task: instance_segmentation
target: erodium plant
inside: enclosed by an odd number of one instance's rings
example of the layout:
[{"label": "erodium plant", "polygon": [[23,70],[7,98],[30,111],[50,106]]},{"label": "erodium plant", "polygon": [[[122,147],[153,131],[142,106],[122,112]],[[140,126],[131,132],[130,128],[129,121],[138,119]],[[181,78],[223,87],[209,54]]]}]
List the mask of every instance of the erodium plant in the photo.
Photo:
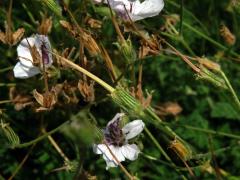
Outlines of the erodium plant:
[{"label": "erodium plant", "polygon": [[191,1],[155,0],[92,0],[72,1],[68,0],[16,1],[10,0],[1,2],[0,13],[0,52],[1,56],[0,65],[0,179],[28,179],[32,176],[36,179],[176,179],[240,179],[239,139],[240,102],[239,97],[239,55],[238,51],[239,3],[234,1],[216,2],[204,0],[200,2]]}]

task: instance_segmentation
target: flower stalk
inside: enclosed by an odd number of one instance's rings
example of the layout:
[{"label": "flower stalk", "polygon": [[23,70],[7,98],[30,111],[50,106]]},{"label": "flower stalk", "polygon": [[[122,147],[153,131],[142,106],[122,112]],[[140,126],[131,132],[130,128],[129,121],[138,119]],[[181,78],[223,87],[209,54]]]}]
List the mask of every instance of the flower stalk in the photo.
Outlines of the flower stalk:
[{"label": "flower stalk", "polygon": [[183,140],[170,128],[162,123],[162,120],[156,115],[154,111],[151,107],[145,108],[141,105],[139,101],[138,101],[126,91],[121,88],[114,88],[93,74],[69,60],[61,56],[54,53],[53,54],[57,56],[72,68],[83,73],[87,76],[94,80],[102,86],[108,91],[109,91],[110,95],[111,96],[113,101],[122,108],[122,109],[130,114],[134,115],[138,115],[138,117],[144,120],[154,124],[156,125],[157,123],[159,130],[164,133],[162,134],[163,138],[166,142],[168,144],[172,141],[177,138],[182,145],[183,146],[188,150],[186,158],[190,159],[192,155],[192,151],[188,144]]},{"label": "flower stalk", "polygon": [[103,143],[107,148],[110,153],[113,157],[116,162],[117,162],[121,169],[130,180],[134,180],[134,178],[127,170],[121,163],[114,154],[111,150],[106,142],[103,142]]}]

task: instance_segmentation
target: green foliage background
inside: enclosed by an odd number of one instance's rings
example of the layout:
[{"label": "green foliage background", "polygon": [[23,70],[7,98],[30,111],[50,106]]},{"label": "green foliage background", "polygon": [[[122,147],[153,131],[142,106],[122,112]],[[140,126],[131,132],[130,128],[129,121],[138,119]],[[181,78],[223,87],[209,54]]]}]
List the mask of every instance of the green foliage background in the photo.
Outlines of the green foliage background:
[{"label": "green foliage background", "polygon": [[[220,175],[224,179],[240,179],[240,155],[239,138],[232,138],[199,131],[183,127],[187,125],[194,127],[233,134],[239,134],[240,120],[240,112],[229,93],[207,82],[196,79],[196,74],[177,56],[160,51],[158,55],[145,58],[143,62],[143,89],[154,90],[152,106],[169,101],[179,103],[183,110],[181,114],[176,117],[167,117],[163,120],[169,123],[173,130],[189,143],[200,154],[206,154],[206,161],[210,161],[212,166],[220,168],[227,172],[227,176]],[[41,134],[40,127],[45,126],[48,132],[71,118],[82,126],[79,130],[70,125],[51,135],[74,165],[77,170],[68,171],[62,170],[53,172],[52,170],[63,166],[63,160],[46,138],[36,144],[25,163],[18,172],[14,179],[74,179],[76,173],[81,169],[100,179],[122,179],[126,178],[119,168],[113,168],[108,171],[105,170],[105,162],[99,155],[95,155],[92,150],[92,144],[95,137],[88,123],[97,122],[98,128],[103,128],[120,109],[111,100],[104,89],[96,84],[95,89],[96,102],[92,104],[85,103],[80,93],[76,94],[80,99],[77,104],[68,104],[57,107],[48,112],[36,113],[30,108],[25,108],[20,111],[15,111],[13,102],[1,103],[0,108],[3,109],[2,120],[8,123],[19,137],[22,143],[32,140]],[[231,6],[231,0],[199,0],[183,1],[183,11],[181,11],[181,1],[165,0],[165,6],[160,15],[137,22],[148,32],[158,34],[170,43],[178,50],[184,54],[191,56],[204,56],[220,64],[238,95],[240,87],[239,45],[240,5],[238,1],[235,6]],[[53,27],[49,37],[53,47],[59,50],[69,47],[79,47],[79,43],[70,36],[59,24],[60,18],[53,11],[40,1],[14,0],[13,5],[12,18],[14,29],[25,27],[25,38],[37,32],[37,21],[40,22],[42,14],[46,13],[53,16]],[[117,41],[117,35],[109,17],[105,17],[95,9],[89,1],[81,0],[69,1],[69,8],[72,12],[81,26],[89,30],[97,40],[103,44],[111,56],[114,64],[123,72],[124,68],[123,58],[112,43]],[[176,168],[166,165],[166,161],[144,132],[137,141],[143,152],[135,162],[129,161],[122,163],[131,173],[141,179],[181,179],[180,174],[176,172]],[[43,90],[44,86],[40,75],[26,80],[14,79],[12,69],[17,62],[16,46],[11,47],[2,43],[0,47],[0,101],[9,99],[9,88],[12,82],[19,92],[30,95],[33,89]],[[12,175],[24,157],[29,151],[31,146],[12,149],[6,146],[7,139],[1,131],[0,148],[0,179],[6,179]],[[175,27],[178,31],[182,27],[182,35],[171,35],[162,33],[160,28],[165,22],[164,16],[172,14],[182,14],[182,20],[177,23]],[[79,80],[79,73],[69,70],[57,70],[58,75],[50,80],[50,84],[62,83],[66,80],[71,83]],[[103,62],[96,58],[87,58],[94,66],[92,72],[110,84],[112,84]],[[219,30],[222,24],[226,25],[236,37],[236,43],[232,46],[228,46],[220,35]],[[101,20],[103,24],[102,29],[94,30],[83,24],[83,20],[86,15]],[[0,2],[0,28],[3,32],[9,2],[5,0]],[[218,179],[214,171],[212,174],[202,171],[199,166],[193,170],[196,177],[200,179]],[[161,143],[160,132],[152,125],[146,124],[154,136]],[[131,39],[135,49],[139,46],[139,38],[131,34]],[[186,169],[180,173],[192,180],[192,177]],[[136,79],[139,62],[134,62]],[[155,160],[149,160],[145,155],[155,156]],[[64,18],[69,19],[68,15],[63,10]],[[126,78],[130,78],[130,74],[126,73]],[[125,37],[128,38],[128,33],[124,33]],[[125,83],[133,84],[130,80]],[[224,151],[218,151],[224,147]],[[213,157],[211,151],[215,152]],[[223,56],[218,55],[224,52]]]}]

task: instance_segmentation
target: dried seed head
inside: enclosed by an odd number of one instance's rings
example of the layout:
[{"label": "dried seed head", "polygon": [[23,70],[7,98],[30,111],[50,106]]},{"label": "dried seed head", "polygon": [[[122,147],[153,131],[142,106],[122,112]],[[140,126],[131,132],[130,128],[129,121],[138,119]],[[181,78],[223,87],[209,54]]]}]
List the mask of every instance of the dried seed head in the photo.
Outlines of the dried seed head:
[{"label": "dried seed head", "polygon": [[84,45],[84,46],[88,51],[91,56],[97,56],[101,54],[101,51],[96,41],[95,40],[89,33],[85,32],[82,35],[82,41]]},{"label": "dried seed head", "polygon": [[87,81],[79,80],[78,84],[78,88],[81,94],[84,98],[84,101],[88,102],[92,102],[95,100],[95,96],[94,83],[95,85],[94,81],[90,81],[90,83],[87,83]]},{"label": "dried seed head", "polygon": [[188,160],[191,156],[191,154],[185,146],[176,138],[174,140],[170,142],[170,144],[168,148],[172,149],[177,155],[180,159],[186,161],[184,160]]},{"label": "dried seed head", "polygon": [[14,108],[18,111],[19,111],[28,106],[31,106],[33,104],[32,99],[32,97],[30,96],[18,93],[15,87],[11,87],[9,91],[9,96],[11,101],[14,105]]},{"label": "dried seed head", "polygon": [[226,43],[231,46],[235,44],[236,40],[236,39],[235,35],[231,32],[227,26],[223,25],[222,25],[220,29],[220,34],[223,38]]},{"label": "dried seed head", "polygon": [[0,31],[0,42],[1,40],[4,44],[13,45],[17,44],[21,39],[23,37],[25,30],[24,28],[19,28],[16,32],[12,33],[11,31],[8,33],[4,33]]},{"label": "dried seed head", "polygon": [[76,93],[77,89],[76,85],[77,86],[76,84],[71,85],[71,84],[66,81],[63,84],[62,94],[66,100],[66,103],[73,103],[75,104],[79,102],[79,98],[78,100]]},{"label": "dried seed head", "polygon": [[197,58],[198,62],[199,62],[200,66],[202,65],[208,69],[211,70],[219,72],[221,69],[220,65],[204,57],[202,58]]},{"label": "dried seed head", "polygon": [[157,36],[152,35],[152,36],[147,39],[148,42],[145,41],[147,40],[141,40],[141,45],[139,49],[139,53],[138,56],[139,58],[143,58],[149,55],[158,55],[160,50],[161,50],[161,46],[160,44]]},{"label": "dried seed head", "polygon": [[11,45],[14,45],[18,43],[21,39],[23,36],[25,32],[25,29],[24,28],[20,28],[15,32],[13,34],[13,44]]},{"label": "dried seed head", "polygon": [[138,99],[140,103],[144,109],[150,106],[152,99],[152,95],[153,91],[149,93],[150,92],[147,92],[147,96],[145,97],[144,98],[144,94],[141,87],[141,84],[139,84],[138,83],[137,88],[132,87],[130,90],[131,95],[137,99]]},{"label": "dried seed head", "polygon": [[77,35],[77,31],[69,22],[62,20],[60,20],[60,23],[64,29],[65,28],[73,37],[76,37]]},{"label": "dried seed head", "polygon": [[31,46],[29,44],[29,50],[30,50],[33,61],[33,65],[37,67],[42,67],[40,65],[42,64],[42,60],[40,55],[35,45]]},{"label": "dried seed head", "polygon": [[71,35],[81,43],[82,43],[87,50],[88,50],[89,54],[93,56],[97,56],[101,54],[101,51],[97,43],[90,33],[86,31],[79,27],[77,28],[71,25],[69,22],[61,20],[60,23]]},{"label": "dried seed head", "polygon": [[169,115],[176,116],[180,113],[182,112],[182,108],[178,103],[174,102],[167,102],[163,104],[155,107],[155,111],[157,115],[158,114],[160,116],[165,116]]},{"label": "dried seed head", "polygon": [[57,94],[53,91],[47,92],[43,94],[38,93],[35,88],[35,90],[33,90],[33,95],[36,100],[41,106],[41,107],[36,109],[37,112],[48,110],[51,110],[56,103],[57,101]]},{"label": "dried seed head", "polygon": [[86,17],[85,22],[92,28],[96,29],[100,29],[102,26],[102,22],[98,20],[94,19],[90,17]]},{"label": "dried seed head", "polygon": [[165,18],[165,22],[163,26],[159,29],[161,29],[161,31],[165,31],[171,34],[178,34],[178,31],[176,31],[175,27],[180,20],[180,16],[176,14],[172,14],[168,15],[164,15],[163,17]]},{"label": "dried seed head", "polygon": [[38,28],[39,35],[40,34],[46,35],[51,32],[52,24],[52,17],[46,18],[47,17],[43,17],[41,23]]}]

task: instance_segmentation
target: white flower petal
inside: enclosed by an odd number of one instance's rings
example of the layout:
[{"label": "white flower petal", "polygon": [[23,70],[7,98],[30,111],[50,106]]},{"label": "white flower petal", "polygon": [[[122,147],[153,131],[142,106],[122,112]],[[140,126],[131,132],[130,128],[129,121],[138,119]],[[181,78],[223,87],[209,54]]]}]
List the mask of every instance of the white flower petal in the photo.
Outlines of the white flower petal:
[{"label": "white flower petal", "polygon": [[27,68],[29,69],[24,68],[24,67],[19,61],[15,66],[13,70],[14,74],[14,77],[24,79],[31,77],[39,73],[40,73],[40,71],[37,67]]},{"label": "white flower petal", "polygon": [[[99,145],[94,145],[93,148],[94,153],[99,154],[103,154],[103,158],[106,162],[107,166],[106,169],[108,169],[110,167],[114,167],[118,166],[118,163],[117,162],[113,157],[109,150],[105,144],[97,144]],[[125,159],[125,158],[122,153],[121,151],[121,147],[117,147],[112,145],[109,145],[109,147],[112,152],[115,156],[119,162],[124,161]]]},{"label": "white flower petal", "polygon": [[[158,15],[163,8],[164,6],[164,1],[162,0],[146,0],[142,2],[139,0],[134,0],[136,1],[130,0],[109,0],[109,3],[112,9],[114,10],[121,16],[125,19],[127,19],[129,15],[133,22],[134,21],[135,21],[143,19],[148,17],[152,17]],[[99,3],[101,1],[99,0],[94,0],[95,3]],[[105,0],[104,1],[107,5],[107,1]]]},{"label": "white flower petal", "polygon": [[93,147],[93,149],[94,153],[98,154],[102,154],[105,153],[105,152],[107,149],[106,145],[102,144],[97,144],[99,145],[94,144]]},{"label": "white flower petal", "polygon": [[17,50],[18,56],[21,63],[25,66],[30,68],[33,67],[32,60],[33,62],[29,47],[32,47],[35,43],[35,39],[32,37],[29,38],[26,38],[22,40],[20,44],[18,45]]},{"label": "white flower petal", "polygon": [[144,128],[145,125],[142,120],[135,120],[131,122],[126,124],[122,129],[122,130],[125,135],[125,137],[127,140],[130,139],[134,138],[136,136],[141,133]]},{"label": "white flower petal", "polygon": [[138,0],[139,1],[135,1],[132,8],[132,12],[130,13],[130,17],[131,17],[133,21],[135,21],[143,19],[149,17],[157,16],[163,8],[164,6],[164,1],[162,0],[146,0],[143,2],[142,3]]},{"label": "white flower petal", "polygon": [[138,154],[140,153],[139,147],[138,149],[137,145],[133,144],[129,145],[130,144],[127,144],[121,147],[121,151],[122,153],[125,157],[126,158],[132,161],[137,159],[138,158]]},{"label": "white flower petal", "polygon": [[[108,169],[110,167],[117,167],[118,165],[117,161],[115,160],[109,150],[105,144],[97,144],[99,145],[94,145],[93,147],[93,151],[97,154],[103,154],[103,158],[106,162],[107,166],[106,169]],[[123,154],[122,155],[121,147],[117,147],[112,145],[109,145],[109,147],[112,152],[115,156],[119,162],[121,162],[125,160],[125,158]]]}]

